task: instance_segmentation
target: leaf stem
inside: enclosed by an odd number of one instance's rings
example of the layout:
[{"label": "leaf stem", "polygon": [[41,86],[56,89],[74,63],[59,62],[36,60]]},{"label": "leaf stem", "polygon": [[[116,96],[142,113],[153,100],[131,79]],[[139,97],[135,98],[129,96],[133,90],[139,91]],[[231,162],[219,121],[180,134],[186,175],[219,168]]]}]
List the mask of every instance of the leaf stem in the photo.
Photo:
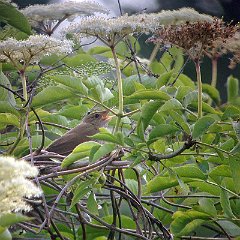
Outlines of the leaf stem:
[{"label": "leaf stem", "polygon": [[14,142],[14,144],[8,149],[7,154],[9,154],[9,155],[13,153],[13,152],[19,143],[21,139],[22,139],[25,132],[25,122],[23,118],[21,116],[20,122],[20,126],[17,138],[16,139]]},{"label": "leaf stem", "polygon": [[194,62],[195,63],[195,67],[197,76],[197,80],[198,92],[198,118],[201,118],[202,116],[202,87],[201,74],[200,61],[198,57]]},{"label": "leaf stem", "polygon": [[123,90],[121,74],[120,68],[116,52],[114,46],[111,47],[113,57],[114,59],[116,70],[116,74],[118,83],[118,87],[119,105],[118,116],[116,124],[114,130],[114,132],[116,132],[118,131],[122,116],[123,116]]},{"label": "leaf stem", "polygon": [[196,141],[196,144],[202,145],[216,150],[219,151],[220,151],[230,156],[233,156],[231,153],[222,149],[212,145],[198,141]]},{"label": "leaf stem", "polygon": [[26,78],[25,71],[23,70],[20,71],[20,76],[22,83],[23,93],[23,97],[26,102],[28,98],[27,91],[27,87]]},{"label": "leaf stem", "polygon": [[150,62],[149,65],[153,62],[158,52],[160,47],[160,43],[157,43],[154,47],[154,48],[150,56],[149,61]]}]

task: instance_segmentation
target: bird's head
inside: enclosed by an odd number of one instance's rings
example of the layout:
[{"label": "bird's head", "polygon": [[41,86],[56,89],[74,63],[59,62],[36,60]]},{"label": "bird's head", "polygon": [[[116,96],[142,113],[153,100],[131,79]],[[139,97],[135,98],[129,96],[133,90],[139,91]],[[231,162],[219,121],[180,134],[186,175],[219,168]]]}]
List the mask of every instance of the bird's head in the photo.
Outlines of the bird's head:
[{"label": "bird's head", "polygon": [[110,110],[105,110],[103,111],[95,111],[97,112],[90,113],[86,116],[84,117],[83,122],[88,123],[89,123],[96,126],[101,127],[105,126],[111,118],[112,117],[108,115],[109,111]]}]

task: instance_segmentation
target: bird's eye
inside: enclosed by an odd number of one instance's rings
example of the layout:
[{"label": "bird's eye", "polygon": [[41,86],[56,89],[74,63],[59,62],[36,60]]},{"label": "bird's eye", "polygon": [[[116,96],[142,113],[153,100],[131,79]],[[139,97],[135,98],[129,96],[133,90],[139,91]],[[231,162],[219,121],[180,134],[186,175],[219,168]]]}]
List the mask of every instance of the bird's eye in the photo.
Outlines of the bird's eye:
[{"label": "bird's eye", "polygon": [[99,118],[100,116],[100,114],[95,114],[95,118]]}]

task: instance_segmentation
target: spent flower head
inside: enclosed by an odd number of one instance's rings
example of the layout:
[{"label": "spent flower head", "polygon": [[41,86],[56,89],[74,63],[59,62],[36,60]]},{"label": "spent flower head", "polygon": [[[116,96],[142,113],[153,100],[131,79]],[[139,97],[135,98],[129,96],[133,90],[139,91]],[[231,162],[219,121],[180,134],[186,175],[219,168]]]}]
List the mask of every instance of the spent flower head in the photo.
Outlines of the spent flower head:
[{"label": "spent flower head", "polygon": [[184,24],[178,25],[172,25],[160,28],[156,31],[154,36],[148,40],[155,43],[167,44],[171,44],[180,47],[185,50],[193,60],[198,59],[202,56],[203,52],[208,49],[214,48],[216,42],[219,41],[225,42],[227,38],[231,38],[236,31],[236,26],[230,24],[226,24],[220,19],[215,18],[212,22],[203,21],[199,21],[192,23],[188,22]]},{"label": "spent flower head", "polygon": [[234,55],[233,56],[231,59],[229,67],[232,69],[235,68],[236,64],[240,63],[240,32],[236,32],[232,38],[228,39],[228,41],[226,41],[225,46],[228,52],[230,52]]},{"label": "spent flower head", "polygon": [[28,178],[32,178],[38,175],[38,169],[32,166],[24,161],[18,161],[11,157],[0,157],[0,216],[7,213],[23,211],[30,211],[31,207],[24,201],[24,197],[25,198],[39,197],[43,192],[31,182]]},{"label": "spent flower head", "polygon": [[61,55],[59,54],[70,53],[72,50],[72,45],[73,45],[72,41],[66,40],[60,40],[44,35],[31,35],[28,39],[24,40],[17,40],[13,38],[8,39],[0,42],[0,61],[6,61],[10,62],[19,70],[25,70],[30,64],[38,62],[43,56],[54,54]]},{"label": "spent flower head", "polygon": [[37,29],[50,36],[54,31],[60,24],[62,22],[67,19],[72,21],[76,17],[82,15],[92,15],[96,12],[101,13],[109,13],[104,7],[97,3],[92,1],[85,1],[81,2],[71,1],[67,1],[65,2],[57,3],[42,5],[38,4],[27,7],[21,11],[29,20],[32,26]]}]

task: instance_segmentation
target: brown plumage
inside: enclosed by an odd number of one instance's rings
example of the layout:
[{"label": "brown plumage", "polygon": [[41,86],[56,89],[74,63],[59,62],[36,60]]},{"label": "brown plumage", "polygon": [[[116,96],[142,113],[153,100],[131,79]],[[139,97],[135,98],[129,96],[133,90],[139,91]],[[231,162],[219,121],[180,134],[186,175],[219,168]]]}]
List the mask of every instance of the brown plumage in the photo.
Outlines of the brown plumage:
[{"label": "brown plumage", "polygon": [[109,111],[105,110],[107,111],[96,112],[88,114],[79,125],[69,131],[49,145],[46,149],[48,152],[52,152],[57,153],[63,155],[67,155],[71,153],[75,147],[81,143],[85,142],[90,140],[89,136],[91,136],[99,132],[99,127],[104,127],[107,123],[109,121],[110,117],[107,115]]}]

